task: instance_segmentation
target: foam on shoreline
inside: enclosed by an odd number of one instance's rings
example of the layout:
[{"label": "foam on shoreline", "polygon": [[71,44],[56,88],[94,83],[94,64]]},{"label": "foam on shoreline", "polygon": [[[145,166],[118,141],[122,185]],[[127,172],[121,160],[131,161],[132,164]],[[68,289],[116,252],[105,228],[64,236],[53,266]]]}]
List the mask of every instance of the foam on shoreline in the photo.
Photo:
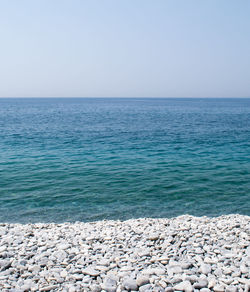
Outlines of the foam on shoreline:
[{"label": "foam on shoreline", "polygon": [[185,215],[168,219],[163,218],[159,219],[146,218],[117,221],[108,220],[85,223],[78,222],[57,224],[53,223],[19,224],[0,223],[0,291],[36,291],[139,291],[200,291],[204,292],[211,291],[221,292],[226,291],[248,291],[250,284],[249,280],[250,262],[250,217],[235,214],[211,218],[205,217],[196,217]]}]

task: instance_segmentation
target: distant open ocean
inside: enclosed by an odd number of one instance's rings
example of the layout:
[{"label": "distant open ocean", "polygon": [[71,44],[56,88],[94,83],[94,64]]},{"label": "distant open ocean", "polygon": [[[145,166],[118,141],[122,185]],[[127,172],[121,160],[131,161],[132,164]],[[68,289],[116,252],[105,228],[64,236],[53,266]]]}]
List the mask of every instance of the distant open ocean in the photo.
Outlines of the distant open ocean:
[{"label": "distant open ocean", "polygon": [[223,214],[236,213],[250,215],[250,99],[203,99],[115,98],[83,98],[23,99],[0,99],[0,222],[44,222],[93,221],[103,219],[123,219],[143,217],[171,217],[183,214],[215,216]]}]

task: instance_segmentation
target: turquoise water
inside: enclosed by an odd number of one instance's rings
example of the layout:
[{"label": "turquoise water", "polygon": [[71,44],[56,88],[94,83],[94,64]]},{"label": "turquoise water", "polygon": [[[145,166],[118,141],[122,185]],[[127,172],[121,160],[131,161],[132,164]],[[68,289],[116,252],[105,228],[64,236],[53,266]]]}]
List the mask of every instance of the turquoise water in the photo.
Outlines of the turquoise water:
[{"label": "turquoise water", "polygon": [[0,222],[44,222],[84,221],[104,219],[123,219],[141,217],[170,217],[184,214],[216,216],[222,214],[237,213],[250,215],[250,99],[108,99],[0,99]]}]

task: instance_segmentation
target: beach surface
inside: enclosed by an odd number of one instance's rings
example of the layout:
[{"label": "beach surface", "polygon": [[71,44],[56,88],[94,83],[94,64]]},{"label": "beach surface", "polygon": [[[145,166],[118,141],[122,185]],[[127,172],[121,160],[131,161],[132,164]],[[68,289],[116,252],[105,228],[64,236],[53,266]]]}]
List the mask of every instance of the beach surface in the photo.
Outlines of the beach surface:
[{"label": "beach surface", "polygon": [[58,224],[53,223],[17,224],[0,223],[0,291],[92,291],[96,292],[105,291],[111,292],[120,291],[188,291],[214,292],[235,291],[249,291],[250,283],[250,217],[241,215],[229,215],[211,218],[185,215],[169,219],[155,219],[147,218],[122,221],[100,221],[88,223],[79,222]]}]

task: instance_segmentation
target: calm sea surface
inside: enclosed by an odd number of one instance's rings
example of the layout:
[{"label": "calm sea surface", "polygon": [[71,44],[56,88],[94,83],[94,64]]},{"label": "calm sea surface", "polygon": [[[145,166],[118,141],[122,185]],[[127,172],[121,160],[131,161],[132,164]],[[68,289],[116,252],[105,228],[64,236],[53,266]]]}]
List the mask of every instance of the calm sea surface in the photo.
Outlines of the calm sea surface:
[{"label": "calm sea surface", "polygon": [[250,99],[63,99],[0,99],[0,222],[41,222],[88,221],[103,219],[123,219],[141,217],[170,217],[184,214],[216,216],[222,214],[237,213],[250,215]]}]

